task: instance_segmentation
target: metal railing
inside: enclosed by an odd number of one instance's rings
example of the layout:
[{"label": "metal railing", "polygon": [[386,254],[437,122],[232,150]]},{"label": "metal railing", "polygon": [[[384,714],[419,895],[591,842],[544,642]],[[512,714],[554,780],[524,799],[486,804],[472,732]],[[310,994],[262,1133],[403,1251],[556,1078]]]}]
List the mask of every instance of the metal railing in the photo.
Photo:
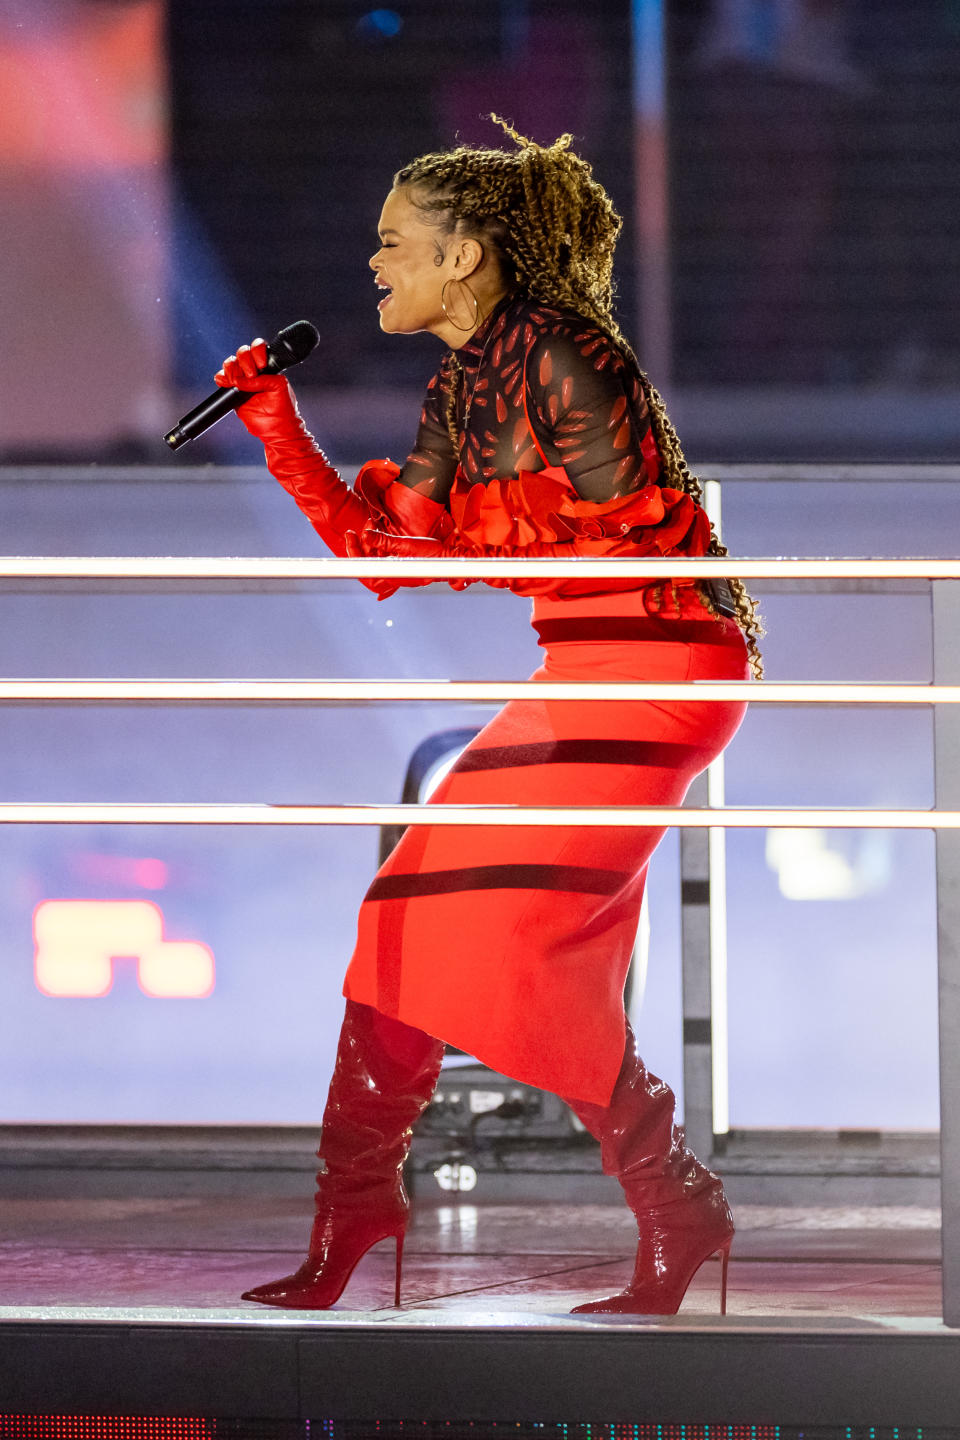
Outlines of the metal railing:
[{"label": "metal railing", "polygon": [[611,574],[648,579],[734,575],[747,579],[933,581],[934,684],[786,684],[779,682],[697,682],[685,684],[408,681],[8,680],[0,682],[0,704],[328,704],[451,700],[497,705],[507,700],[644,699],[702,701],[744,699],[760,704],[931,705],[935,707],[936,808],[932,810],[770,807],[536,807],[464,805],[234,805],[0,804],[0,823],[128,823],[261,825],[322,824],[667,825],[692,830],[777,826],[829,828],[925,828],[937,832],[943,1235],[943,1312],[946,1323],[960,1326],[960,708],[960,560],[830,560],[805,558],[597,561],[250,559],[126,557],[0,558],[0,580],[123,582],[149,580],[192,583],[318,581],[349,578],[598,578]]}]

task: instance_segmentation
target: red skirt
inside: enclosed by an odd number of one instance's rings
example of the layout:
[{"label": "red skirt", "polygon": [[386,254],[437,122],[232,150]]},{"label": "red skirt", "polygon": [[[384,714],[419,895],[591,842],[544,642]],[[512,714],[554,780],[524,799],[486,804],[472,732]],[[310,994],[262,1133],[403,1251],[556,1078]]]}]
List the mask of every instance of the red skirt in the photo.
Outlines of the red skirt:
[{"label": "red skirt", "polygon": [[[411,826],[381,868],[360,909],[357,946],[346,975],[344,994],[451,1044],[511,1078],[575,1099],[606,1105],[620,1070],[625,1038],[623,992],[638,925],[647,865],[664,832],[663,828],[448,826]],[[693,779],[722,751],[737,730],[746,708],[742,703],[611,700],[544,701],[533,699],[509,702],[468,746],[430,803],[502,803],[532,805],[679,805]],[[745,679],[749,673],[744,640],[735,622],[710,616],[692,587],[681,591],[680,613],[650,615],[640,591],[566,600],[536,598],[533,619],[546,660],[531,678],[535,681],[665,681]]]}]

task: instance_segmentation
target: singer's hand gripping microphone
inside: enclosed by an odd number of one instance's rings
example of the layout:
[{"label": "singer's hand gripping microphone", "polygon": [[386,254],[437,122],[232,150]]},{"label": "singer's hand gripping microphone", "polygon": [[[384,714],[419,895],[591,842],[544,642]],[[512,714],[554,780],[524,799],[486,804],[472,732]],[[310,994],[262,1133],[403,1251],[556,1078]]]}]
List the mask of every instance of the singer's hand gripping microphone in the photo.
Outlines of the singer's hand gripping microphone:
[{"label": "singer's hand gripping microphone", "polygon": [[[204,432],[226,415],[235,410],[250,398],[250,392],[234,387],[219,388],[181,419],[175,427],[164,436],[165,443],[174,451]],[[268,362],[264,373],[279,373],[304,360],[319,343],[319,335],[315,327],[307,320],[300,320],[282,329],[268,345]]]}]

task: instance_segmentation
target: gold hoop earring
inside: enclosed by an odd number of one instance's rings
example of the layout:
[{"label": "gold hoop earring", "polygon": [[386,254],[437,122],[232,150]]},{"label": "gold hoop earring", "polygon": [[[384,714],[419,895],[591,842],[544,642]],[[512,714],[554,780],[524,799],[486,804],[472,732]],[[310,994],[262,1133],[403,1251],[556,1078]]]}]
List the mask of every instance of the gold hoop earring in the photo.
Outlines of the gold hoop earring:
[{"label": "gold hoop earring", "polygon": [[[475,330],[479,326],[481,319],[481,310],[479,300],[467,281],[449,277],[444,283],[441,289],[441,307],[445,316],[455,328],[464,332]],[[474,318],[471,324],[463,325],[456,321],[448,308],[446,294],[448,287],[454,283],[463,286],[470,296],[474,307]]]}]

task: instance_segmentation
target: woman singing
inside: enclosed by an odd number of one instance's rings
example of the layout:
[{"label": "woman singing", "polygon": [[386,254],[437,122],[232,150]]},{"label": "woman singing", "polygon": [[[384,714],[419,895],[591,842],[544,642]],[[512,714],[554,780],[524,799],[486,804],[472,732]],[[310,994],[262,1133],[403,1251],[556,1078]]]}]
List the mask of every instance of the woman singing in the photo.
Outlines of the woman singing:
[{"label": "woman singing", "polygon": [[[403,467],[377,460],[364,465],[351,491],[305,429],[285,377],[262,374],[267,352],[259,340],[226,361],[217,380],[256,393],[237,414],[265,447],[267,465],[334,552],[340,556],[617,557],[721,555],[673,428],[612,316],[612,261],[621,218],[566,136],[543,148],[503,126],[515,150],[462,148],[423,156],[397,173],[379,219],[379,249],[369,262],[380,291],[380,328],[391,333],[433,332],[449,347],[428,388],[415,447]],[[712,1254],[723,1256],[723,1300],[733,1224],[720,1181],[690,1153],[674,1123],[674,1095],[639,1059],[622,1001],[647,868],[662,828],[411,826],[378,873],[361,906],[357,944],[345,980],[346,1012],[322,1127],[316,1215],[307,1258],[294,1275],[251,1289],[244,1298],[282,1307],[321,1309],[336,1303],[361,1255],[384,1238],[396,1239],[396,1303],[409,1204],[401,1179],[413,1127],[432,1097],[446,1041],[511,1077],[561,1095],[600,1144],[604,1171],[617,1177],[640,1227],[635,1273],[625,1292],[577,1308],[589,1312],[674,1314],[696,1269]],[[741,703],[530,700],[508,703],[469,745],[433,798],[434,802],[674,806],[739,728]],[[491,581],[530,597],[544,663],[532,680],[668,681],[742,679],[759,670],[754,606],[738,582],[712,588],[695,580],[550,580]],[[408,582],[391,580],[369,582],[382,598]]]}]

